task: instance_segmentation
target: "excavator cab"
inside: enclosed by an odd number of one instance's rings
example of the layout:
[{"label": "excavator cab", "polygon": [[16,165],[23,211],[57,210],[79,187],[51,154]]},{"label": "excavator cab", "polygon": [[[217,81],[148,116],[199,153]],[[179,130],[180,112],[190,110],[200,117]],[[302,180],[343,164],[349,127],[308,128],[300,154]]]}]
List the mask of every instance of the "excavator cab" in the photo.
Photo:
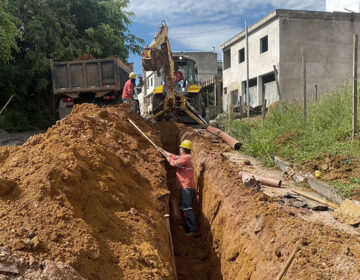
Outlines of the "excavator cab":
[{"label": "excavator cab", "polygon": [[[182,96],[186,97],[186,101],[191,105],[192,109],[195,109],[195,113],[199,114],[201,117],[205,117],[206,113],[204,104],[202,100],[201,88],[202,87],[198,85],[197,70],[196,62],[186,56],[173,56],[174,64],[174,72],[181,72],[184,78],[183,80],[177,81],[174,80],[174,86],[176,93],[175,102],[176,108],[181,108],[181,98]],[[165,98],[166,93],[163,85],[162,85],[154,89],[152,102],[153,114],[159,113],[162,109],[163,102]],[[174,110],[171,112],[176,114],[178,121],[183,122],[190,123],[196,121],[190,117],[182,110]],[[168,118],[169,112],[165,113],[163,117]]]}]

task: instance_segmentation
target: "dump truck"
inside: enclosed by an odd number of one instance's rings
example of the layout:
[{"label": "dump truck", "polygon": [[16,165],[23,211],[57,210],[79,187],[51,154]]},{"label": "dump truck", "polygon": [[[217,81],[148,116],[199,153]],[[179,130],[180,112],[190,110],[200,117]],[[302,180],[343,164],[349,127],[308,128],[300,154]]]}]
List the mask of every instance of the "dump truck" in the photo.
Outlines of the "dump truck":
[{"label": "dump truck", "polygon": [[72,108],[75,104],[90,103],[97,104],[101,106],[120,103],[122,90],[128,78],[130,72],[132,72],[132,67],[126,64],[116,57],[110,57],[112,58],[85,60],[54,62],[53,60],[50,61],[52,78],[53,92],[57,98],[59,107],[59,117],[62,118],[71,112]]},{"label": "dump truck", "polygon": [[[188,122],[190,120],[199,124],[204,127],[208,125],[204,118],[206,114],[204,105],[202,99],[201,87],[198,83],[197,78],[197,67],[195,61],[185,56],[173,56],[171,52],[168,36],[168,26],[163,22],[159,27],[159,29],[150,46],[146,46],[142,54],[142,65],[145,71],[157,71],[162,77],[164,84],[154,89],[152,101],[152,111],[151,118],[156,120],[167,119],[174,117],[181,122]],[[175,82],[175,72],[180,71],[183,76],[181,83]]]}]

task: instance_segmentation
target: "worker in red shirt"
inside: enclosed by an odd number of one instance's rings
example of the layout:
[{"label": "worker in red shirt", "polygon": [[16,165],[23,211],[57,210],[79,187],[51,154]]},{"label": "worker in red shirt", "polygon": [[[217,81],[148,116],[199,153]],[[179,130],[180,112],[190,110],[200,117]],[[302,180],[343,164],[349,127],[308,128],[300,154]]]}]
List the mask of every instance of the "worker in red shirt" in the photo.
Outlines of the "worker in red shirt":
[{"label": "worker in red shirt", "polygon": [[195,217],[192,206],[196,195],[196,188],[194,180],[194,171],[191,154],[192,144],[191,140],[184,140],[180,146],[180,155],[175,155],[168,152],[162,150],[167,157],[167,160],[171,166],[177,167],[176,177],[177,179],[177,185],[180,189],[180,209],[182,210],[184,225],[185,223],[185,230],[188,235],[192,235],[199,230],[199,228],[196,222]]},{"label": "worker in red shirt", "polygon": [[184,81],[184,76],[182,72],[178,70],[178,66],[176,65],[175,64],[174,80],[175,83],[179,83],[177,84],[181,87],[183,87]]},{"label": "worker in red shirt", "polygon": [[134,95],[135,91],[134,90],[135,86],[135,82],[137,78],[137,75],[133,72],[132,71],[129,75],[129,79],[125,84],[122,95],[123,102],[133,104],[134,100]]}]

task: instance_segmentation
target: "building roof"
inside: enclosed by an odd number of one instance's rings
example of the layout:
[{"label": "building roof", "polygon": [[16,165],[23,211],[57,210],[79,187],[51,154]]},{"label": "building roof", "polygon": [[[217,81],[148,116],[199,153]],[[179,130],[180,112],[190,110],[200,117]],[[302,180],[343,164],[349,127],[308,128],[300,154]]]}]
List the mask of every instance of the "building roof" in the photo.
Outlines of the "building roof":
[{"label": "building roof", "polygon": [[[333,12],[312,11],[302,10],[277,9],[273,11],[269,14],[254,24],[248,27],[248,34],[252,33],[261,28],[275,19],[279,17],[295,18],[310,19],[335,20],[344,21],[360,21],[360,13]],[[224,49],[237,42],[245,38],[245,29],[243,31],[231,38],[221,45],[221,48]]]}]

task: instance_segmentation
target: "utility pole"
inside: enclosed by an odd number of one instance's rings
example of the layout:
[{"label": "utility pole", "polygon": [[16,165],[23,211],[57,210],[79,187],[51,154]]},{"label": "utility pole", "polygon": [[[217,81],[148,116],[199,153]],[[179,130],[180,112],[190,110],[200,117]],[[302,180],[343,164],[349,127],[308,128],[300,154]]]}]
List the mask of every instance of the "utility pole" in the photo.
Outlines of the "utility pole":
[{"label": "utility pole", "polygon": [[248,40],[248,30],[247,23],[245,20],[245,29],[246,47],[246,88],[247,106],[247,117],[250,118],[250,103],[249,86],[249,57]]},{"label": "utility pole", "polygon": [[282,96],[281,94],[279,80],[278,71],[275,65],[273,65],[274,71],[275,81],[276,79],[277,92],[279,99],[279,106],[281,115],[283,116],[283,107]]},{"label": "utility pole", "polygon": [[353,38],[353,118],[352,123],[353,121],[352,138],[354,139],[356,135],[357,131],[357,105],[358,101],[357,98],[358,93],[357,86],[357,74],[358,54],[358,35],[354,33]]}]

